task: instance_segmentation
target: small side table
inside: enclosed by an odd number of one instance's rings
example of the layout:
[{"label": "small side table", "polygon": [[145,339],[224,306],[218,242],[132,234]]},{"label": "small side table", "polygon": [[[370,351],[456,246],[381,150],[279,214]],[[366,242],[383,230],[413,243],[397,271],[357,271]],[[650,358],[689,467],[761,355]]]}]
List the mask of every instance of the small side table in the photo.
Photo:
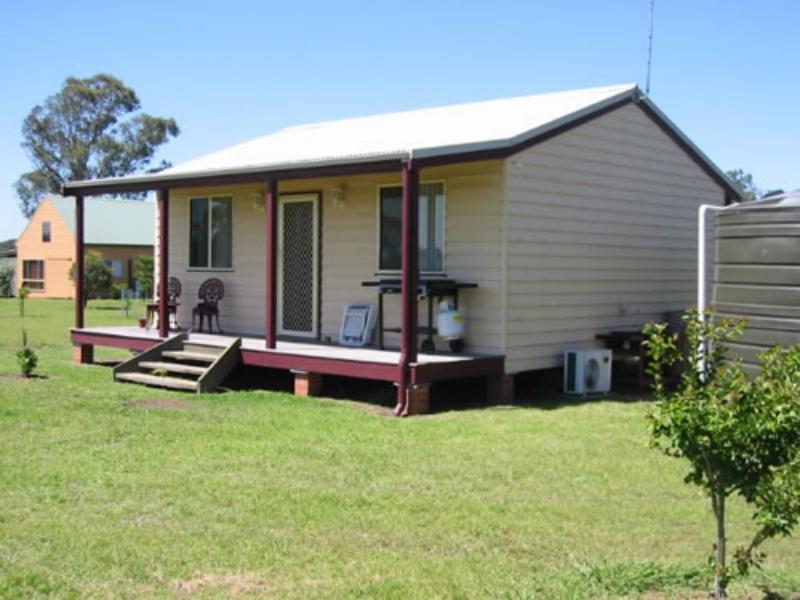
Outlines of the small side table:
[{"label": "small side table", "polygon": [[[146,310],[146,320],[147,324],[145,328],[149,329],[155,326],[155,321],[158,314],[159,303],[157,302],[147,303]],[[177,319],[177,311],[179,304],[172,302],[168,304],[168,317],[171,321],[171,328],[177,330],[179,327]]]}]

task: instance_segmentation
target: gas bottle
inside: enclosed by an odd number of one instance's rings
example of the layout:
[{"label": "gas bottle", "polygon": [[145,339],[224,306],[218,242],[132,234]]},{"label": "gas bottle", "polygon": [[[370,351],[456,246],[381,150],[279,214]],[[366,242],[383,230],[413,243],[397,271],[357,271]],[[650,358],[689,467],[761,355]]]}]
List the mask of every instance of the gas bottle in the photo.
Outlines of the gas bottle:
[{"label": "gas bottle", "polygon": [[462,316],[459,311],[453,308],[447,299],[440,301],[437,317],[437,332],[439,336],[447,340],[454,340],[461,339],[463,335],[464,329]]}]

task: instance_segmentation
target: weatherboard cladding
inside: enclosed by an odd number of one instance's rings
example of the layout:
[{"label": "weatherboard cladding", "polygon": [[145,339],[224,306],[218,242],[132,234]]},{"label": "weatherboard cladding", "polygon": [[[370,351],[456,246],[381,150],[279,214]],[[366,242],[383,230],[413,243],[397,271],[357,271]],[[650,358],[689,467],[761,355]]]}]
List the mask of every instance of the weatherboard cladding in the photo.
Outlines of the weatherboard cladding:
[{"label": "weatherboard cladding", "polygon": [[[153,246],[154,242],[154,206],[153,202],[100,198],[86,198],[85,203],[85,244],[93,245]],[[49,198],[71,231],[75,232],[75,199],[70,197],[53,196]]]}]

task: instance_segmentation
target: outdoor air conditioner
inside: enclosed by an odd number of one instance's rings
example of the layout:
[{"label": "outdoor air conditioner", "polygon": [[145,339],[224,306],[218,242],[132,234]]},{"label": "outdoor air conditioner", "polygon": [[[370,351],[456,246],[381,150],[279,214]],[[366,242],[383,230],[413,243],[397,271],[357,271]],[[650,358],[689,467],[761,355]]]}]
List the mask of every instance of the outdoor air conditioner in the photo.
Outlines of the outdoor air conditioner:
[{"label": "outdoor air conditioner", "polygon": [[612,351],[605,349],[591,349],[587,350],[569,350],[564,352],[564,392],[568,394],[582,395],[595,394],[604,394],[609,392],[611,388]]}]

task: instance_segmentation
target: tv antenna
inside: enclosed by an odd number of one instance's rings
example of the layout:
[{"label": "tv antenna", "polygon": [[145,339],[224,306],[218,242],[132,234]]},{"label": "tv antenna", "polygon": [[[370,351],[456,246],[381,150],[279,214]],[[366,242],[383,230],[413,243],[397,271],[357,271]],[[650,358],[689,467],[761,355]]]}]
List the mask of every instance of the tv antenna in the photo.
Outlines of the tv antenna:
[{"label": "tv antenna", "polygon": [[654,20],[654,8],[655,0],[650,0],[650,21],[648,45],[648,49],[647,70],[645,91],[649,96],[650,90],[652,55],[653,40]]}]

